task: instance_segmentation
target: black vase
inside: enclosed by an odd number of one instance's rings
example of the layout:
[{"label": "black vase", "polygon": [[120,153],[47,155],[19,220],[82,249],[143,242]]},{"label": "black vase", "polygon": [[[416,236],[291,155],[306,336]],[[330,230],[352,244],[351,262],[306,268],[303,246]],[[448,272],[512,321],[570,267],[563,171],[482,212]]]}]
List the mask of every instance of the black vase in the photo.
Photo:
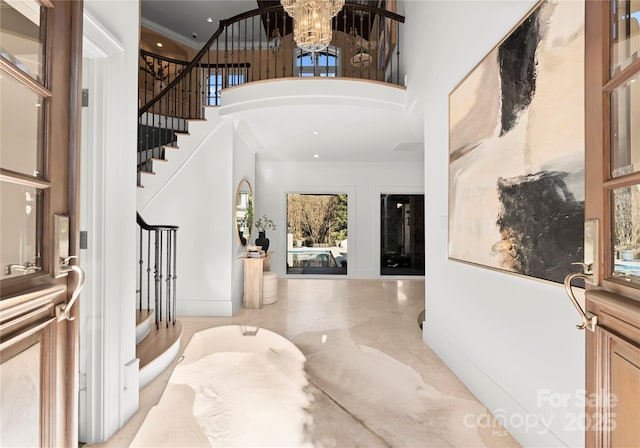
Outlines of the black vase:
[{"label": "black vase", "polygon": [[262,247],[262,249],[267,253],[268,249],[270,241],[266,236],[266,232],[264,231],[259,231],[259,235],[255,242],[256,245]]}]

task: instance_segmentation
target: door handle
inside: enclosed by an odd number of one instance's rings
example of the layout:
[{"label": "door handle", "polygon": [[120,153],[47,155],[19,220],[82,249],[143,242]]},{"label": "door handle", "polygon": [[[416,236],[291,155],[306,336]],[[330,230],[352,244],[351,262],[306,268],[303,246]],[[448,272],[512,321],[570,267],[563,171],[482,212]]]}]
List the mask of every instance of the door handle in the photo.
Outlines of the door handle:
[{"label": "door handle", "polygon": [[597,316],[589,312],[585,312],[578,302],[573,292],[572,286],[571,284],[574,279],[581,278],[587,280],[591,280],[594,276],[591,270],[591,266],[583,263],[573,263],[571,264],[582,265],[585,272],[581,272],[571,273],[566,276],[564,280],[564,284],[565,290],[569,298],[581,317],[582,323],[575,326],[577,329],[582,330],[587,329],[594,332],[597,325]]},{"label": "door handle", "polygon": [[[70,315],[70,311],[77,300],[82,289],[83,289],[85,282],[85,272],[79,265],[66,266],[65,272],[74,271],[78,277],[77,283],[72,293],[71,299],[66,303],[60,304],[56,306],[56,316],[59,322],[66,319],[66,320],[71,321],[75,319],[75,317]],[[70,258],[78,258],[76,257],[67,257]]]},{"label": "door handle", "polygon": [[40,271],[42,268],[38,266],[34,263],[28,261],[23,264],[11,264],[6,266],[4,273],[6,275],[11,275],[17,272],[21,272],[27,274],[35,273],[36,271]]}]

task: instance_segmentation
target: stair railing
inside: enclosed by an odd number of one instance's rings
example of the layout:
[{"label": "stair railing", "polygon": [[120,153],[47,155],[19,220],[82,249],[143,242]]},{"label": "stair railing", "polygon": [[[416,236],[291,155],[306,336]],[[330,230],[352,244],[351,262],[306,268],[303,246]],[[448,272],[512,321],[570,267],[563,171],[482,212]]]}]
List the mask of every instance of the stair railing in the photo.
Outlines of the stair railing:
[{"label": "stair railing", "polygon": [[177,146],[177,133],[187,132],[187,119],[203,119],[206,106],[220,106],[222,89],[242,84],[264,80],[305,76],[342,77],[377,81],[400,85],[400,24],[404,22],[404,17],[386,10],[358,4],[346,4],[341,12],[332,19],[332,42],[328,50],[313,54],[300,52],[293,39],[293,21],[280,5],[255,9],[221,21],[217,30],[189,63],[159,56],[144,51],[140,53],[139,100],[143,105],[139,110],[138,137],[138,185],[141,184],[140,173],[144,171],[152,172],[153,159],[164,159],[164,146]]},{"label": "stair railing", "polygon": [[177,276],[177,234],[178,226],[168,225],[151,225],[146,223],[139,213],[137,213],[137,223],[139,227],[139,266],[137,291],[138,297],[138,308],[141,312],[144,308],[144,298],[146,294],[146,310],[150,311],[152,298],[154,303],[155,323],[157,329],[163,320],[163,309],[167,328],[170,322],[175,325],[176,320],[177,292],[176,284]]},{"label": "stair railing", "polygon": [[[140,86],[145,91],[140,100],[145,104],[139,108],[140,125],[151,126],[158,116],[186,119],[203,119],[205,106],[220,105],[220,90],[239,84],[270,79],[302,76],[307,61],[304,54],[296,53],[293,38],[293,21],[280,5],[252,10],[221,21],[218,28],[192,61],[185,65],[178,61],[167,59],[142,66]],[[379,81],[400,85],[400,24],[404,22],[404,17],[386,10],[358,4],[346,4],[341,12],[332,19],[333,37],[331,45],[339,53],[341,73],[334,73],[329,66],[329,57],[320,56],[313,62],[315,66],[313,76],[336,76]],[[162,80],[162,91],[146,89],[144,83],[149,81],[150,71],[157,73],[159,68]],[[142,57],[149,61],[150,53],[144,53]]]}]

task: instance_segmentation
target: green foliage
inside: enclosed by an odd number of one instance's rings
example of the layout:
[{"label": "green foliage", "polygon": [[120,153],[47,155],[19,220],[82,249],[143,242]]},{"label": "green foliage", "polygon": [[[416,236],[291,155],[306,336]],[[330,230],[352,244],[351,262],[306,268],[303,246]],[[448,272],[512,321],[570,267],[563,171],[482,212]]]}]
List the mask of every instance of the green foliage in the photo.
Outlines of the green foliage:
[{"label": "green foliage", "polygon": [[329,194],[325,195],[307,194],[288,194],[288,227],[295,241],[304,240],[307,247],[316,244],[332,244],[347,238],[347,194]]},{"label": "green foliage", "polygon": [[255,223],[256,229],[257,227],[258,231],[263,232],[267,230],[267,229],[276,230],[276,226],[272,220],[270,219],[265,215],[263,215],[263,216],[257,219]]}]

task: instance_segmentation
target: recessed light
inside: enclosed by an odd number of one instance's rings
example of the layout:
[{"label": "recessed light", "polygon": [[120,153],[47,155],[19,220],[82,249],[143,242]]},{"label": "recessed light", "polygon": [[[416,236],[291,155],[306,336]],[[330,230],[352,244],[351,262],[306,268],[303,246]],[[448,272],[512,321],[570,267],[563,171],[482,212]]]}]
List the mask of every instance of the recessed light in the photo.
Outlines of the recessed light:
[{"label": "recessed light", "polygon": [[313,135],[317,135],[320,133],[317,131],[313,131],[312,133]]},{"label": "recessed light", "polygon": [[213,22],[213,18],[212,17],[209,17],[205,20],[209,23],[212,23]]},{"label": "recessed light", "polygon": [[319,158],[320,157],[319,154],[314,154],[313,157],[315,158]]},{"label": "recessed light", "polygon": [[157,47],[158,47],[162,48],[163,46],[164,45],[160,42],[158,42],[156,43]]}]

